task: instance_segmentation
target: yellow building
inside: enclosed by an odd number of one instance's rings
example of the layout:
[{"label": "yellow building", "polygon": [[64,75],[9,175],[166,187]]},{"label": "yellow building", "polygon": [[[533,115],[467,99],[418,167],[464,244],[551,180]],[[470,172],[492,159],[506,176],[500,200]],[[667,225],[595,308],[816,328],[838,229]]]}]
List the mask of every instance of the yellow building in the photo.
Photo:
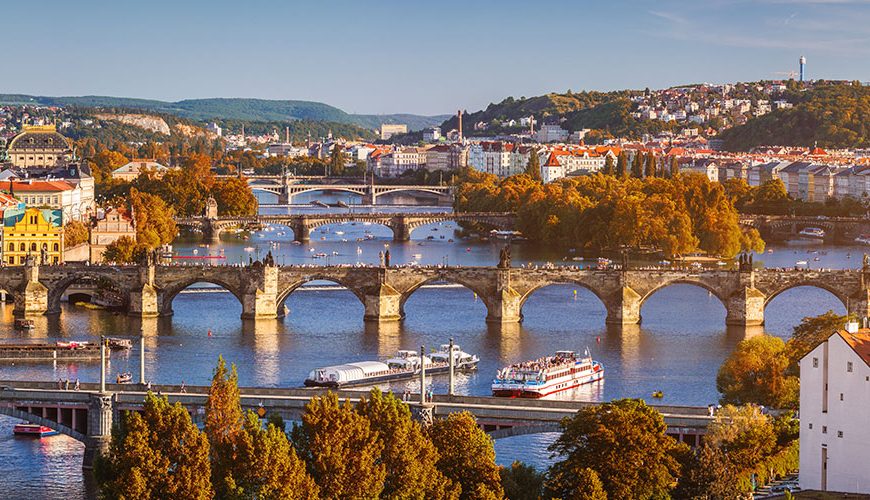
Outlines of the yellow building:
[{"label": "yellow building", "polygon": [[42,210],[35,208],[28,208],[14,215],[10,209],[4,213],[3,258],[7,265],[24,265],[28,255],[32,255],[38,262],[49,264],[57,264],[63,262],[64,238],[60,212],[53,210]]}]

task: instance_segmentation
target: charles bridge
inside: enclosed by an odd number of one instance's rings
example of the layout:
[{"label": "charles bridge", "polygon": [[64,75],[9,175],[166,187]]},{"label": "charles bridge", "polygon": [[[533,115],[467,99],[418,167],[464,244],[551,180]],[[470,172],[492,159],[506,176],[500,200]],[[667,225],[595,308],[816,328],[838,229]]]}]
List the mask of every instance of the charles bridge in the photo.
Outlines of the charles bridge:
[{"label": "charles bridge", "polygon": [[763,324],[765,306],[777,295],[794,287],[809,286],[827,290],[841,301],[848,312],[862,318],[870,317],[870,265],[860,270],[752,269],[743,265],[739,270],[655,268],[643,269],[612,267],[604,269],[582,269],[570,266],[537,268],[497,267],[384,267],[362,266],[276,266],[256,262],[248,266],[190,266],[168,265],[90,266],[73,264],[40,266],[33,259],[25,266],[0,268],[0,287],[13,297],[15,315],[59,314],[64,291],[75,283],[96,283],[114,291],[130,315],[142,317],[168,316],[172,314],[172,302],[180,292],[194,283],[205,282],[223,287],[240,301],[243,319],[274,319],[284,315],[284,303],[290,294],[306,283],[321,280],[331,281],[345,287],[364,305],[364,320],[381,322],[398,321],[405,317],[404,306],[409,297],[423,285],[444,282],[462,285],[473,291],[486,306],[488,323],[515,323],[521,321],[523,305],[538,288],[555,284],[571,284],[588,289],[601,300],[607,311],[607,324],[640,324],[642,304],[657,290],[675,284],[689,284],[704,288],[720,300],[727,312],[726,324],[750,326]]},{"label": "charles bridge", "polygon": [[[141,384],[132,385],[83,383],[78,390],[59,389],[55,382],[0,381],[0,414],[52,428],[85,444],[83,468],[91,468],[96,454],[107,451],[113,422],[119,422],[122,412],[142,410],[146,387]],[[595,403],[574,401],[512,399],[476,396],[435,395],[429,403],[409,403],[413,414],[425,420],[444,417],[453,412],[468,411],[475,416],[479,425],[495,439],[518,435],[559,431],[561,419]],[[261,415],[276,414],[288,421],[299,421],[305,405],[315,396],[324,394],[325,390],[278,388],[240,388],[240,399],[243,409],[256,411]],[[670,435],[691,445],[697,445],[711,420],[706,407],[673,406],[652,406],[662,413]],[[171,403],[178,402],[187,409],[195,423],[203,423],[209,387],[201,386],[150,385],[151,390],[168,397]],[[354,402],[367,393],[359,391],[338,391],[339,398]]]},{"label": "charles bridge", "polygon": [[310,233],[318,227],[328,224],[352,222],[371,223],[389,227],[393,232],[393,241],[408,241],[412,230],[423,225],[444,221],[473,222],[502,229],[513,229],[516,217],[511,213],[490,212],[444,213],[435,213],[354,213],[275,215],[262,215],[246,217],[217,217],[216,215],[199,217],[180,218],[176,220],[178,226],[200,230],[213,241],[217,241],[221,232],[229,228],[242,226],[271,224],[287,226],[292,230],[296,241],[305,242],[310,240]]}]

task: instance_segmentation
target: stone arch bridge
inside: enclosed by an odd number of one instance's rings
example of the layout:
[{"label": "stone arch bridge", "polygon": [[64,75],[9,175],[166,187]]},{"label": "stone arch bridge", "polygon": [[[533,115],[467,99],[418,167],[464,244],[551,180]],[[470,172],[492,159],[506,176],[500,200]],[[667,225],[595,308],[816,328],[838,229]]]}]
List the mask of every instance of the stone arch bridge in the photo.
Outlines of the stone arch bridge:
[{"label": "stone arch bridge", "polygon": [[776,216],[740,215],[740,223],[758,229],[764,240],[779,240],[797,237],[801,230],[812,227],[825,230],[825,241],[851,241],[862,234],[870,234],[870,219],[862,217],[823,217],[801,216]]},{"label": "stone arch bridge", "polygon": [[213,241],[217,241],[221,232],[229,228],[253,224],[271,224],[286,225],[292,229],[296,241],[306,242],[310,240],[310,233],[318,227],[328,224],[350,222],[367,222],[389,227],[393,232],[393,241],[409,241],[411,232],[416,228],[431,223],[447,221],[473,222],[502,229],[513,229],[515,224],[515,215],[511,213],[489,212],[437,213],[368,213],[269,215],[262,215],[247,217],[228,217],[212,218],[202,217],[180,218],[175,221],[179,227],[194,228],[201,231]]},{"label": "stone arch bridge", "polygon": [[312,281],[329,280],[345,287],[364,305],[364,319],[371,321],[398,321],[404,317],[404,304],[415,291],[426,284],[447,282],[463,285],[475,293],[485,305],[489,322],[508,323],[522,321],[522,306],[537,289],[554,284],[571,284],[588,289],[601,300],[607,311],[607,324],[638,324],[641,320],[640,312],[643,304],[656,290],[675,284],[689,284],[704,288],[721,301],[727,312],[726,323],[733,325],[759,325],[763,323],[765,306],[780,293],[795,287],[808,286],[827,290],[842,302],[847,311],[861,318],[870,317],[870,267],[859,270],[787,270],[765,269],[752,271],[653,269],[582,269],[567,266],[540,269],[484,267],[454,267],[272,266],[257,262],[249,266],[165,266],[161,265],[101,266],[76,265],[0,267],[0,288],[13,295],[15,315],[55,314],[60,312],[60,300],[65,290],[76,282],[99,282],[122,297],[129,314],[142,317],[171,316],[173,299],[185,288],[197,282],[208,282],[223,287],[238,299],[242,306],[242,319],[273,319],[284,315],[284,303],[292,292]]}]

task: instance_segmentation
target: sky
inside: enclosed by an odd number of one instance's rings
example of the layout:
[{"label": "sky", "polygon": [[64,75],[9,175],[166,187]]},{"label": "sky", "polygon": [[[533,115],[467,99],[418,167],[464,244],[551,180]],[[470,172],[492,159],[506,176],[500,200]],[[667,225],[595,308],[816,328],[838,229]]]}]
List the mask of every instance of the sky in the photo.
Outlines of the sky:
[{"label": "sky", "polygon": [[504,98],[566,91],[659,88],[688,83],[712,83],[784,78],[797,69],[799,55],[807,56],[807,78],[870,80],[870,0],[661,0],[609,1],[563,0],[440,1],[386,0],[353,1],[177,0],[47,0],[28,2],[0,2],[4,31],[0,92],[40,95],[103,95],[171,100],[213,97],[245,97],[310,100],[327,103],[352,113],[450,114],[461,108],[472,112]]}]

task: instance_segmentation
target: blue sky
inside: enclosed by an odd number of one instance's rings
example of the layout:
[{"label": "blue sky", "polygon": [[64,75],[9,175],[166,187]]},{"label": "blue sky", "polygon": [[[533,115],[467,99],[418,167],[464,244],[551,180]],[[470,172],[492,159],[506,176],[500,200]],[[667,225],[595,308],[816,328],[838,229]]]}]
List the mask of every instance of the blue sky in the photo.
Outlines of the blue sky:
[{"label": "blue sky", "polygon": [[284,2],[257,0],[165,1],[45,0],[38,2],[2,2],[0,17],[4,18],[4,53],[0,92],[51,95],[109,95],[172,100],[207,97],[246,97],[317,100],[357,113],[451,113],[459,108],[475,110],[508,96],[532,96],[551,91],[662,87],[684,83],[785,78],[784,72],[796,70],[798,57],[806,54],[808,77],[870,81],[870,0],[802,0],[514,1],[334,1]]}]

